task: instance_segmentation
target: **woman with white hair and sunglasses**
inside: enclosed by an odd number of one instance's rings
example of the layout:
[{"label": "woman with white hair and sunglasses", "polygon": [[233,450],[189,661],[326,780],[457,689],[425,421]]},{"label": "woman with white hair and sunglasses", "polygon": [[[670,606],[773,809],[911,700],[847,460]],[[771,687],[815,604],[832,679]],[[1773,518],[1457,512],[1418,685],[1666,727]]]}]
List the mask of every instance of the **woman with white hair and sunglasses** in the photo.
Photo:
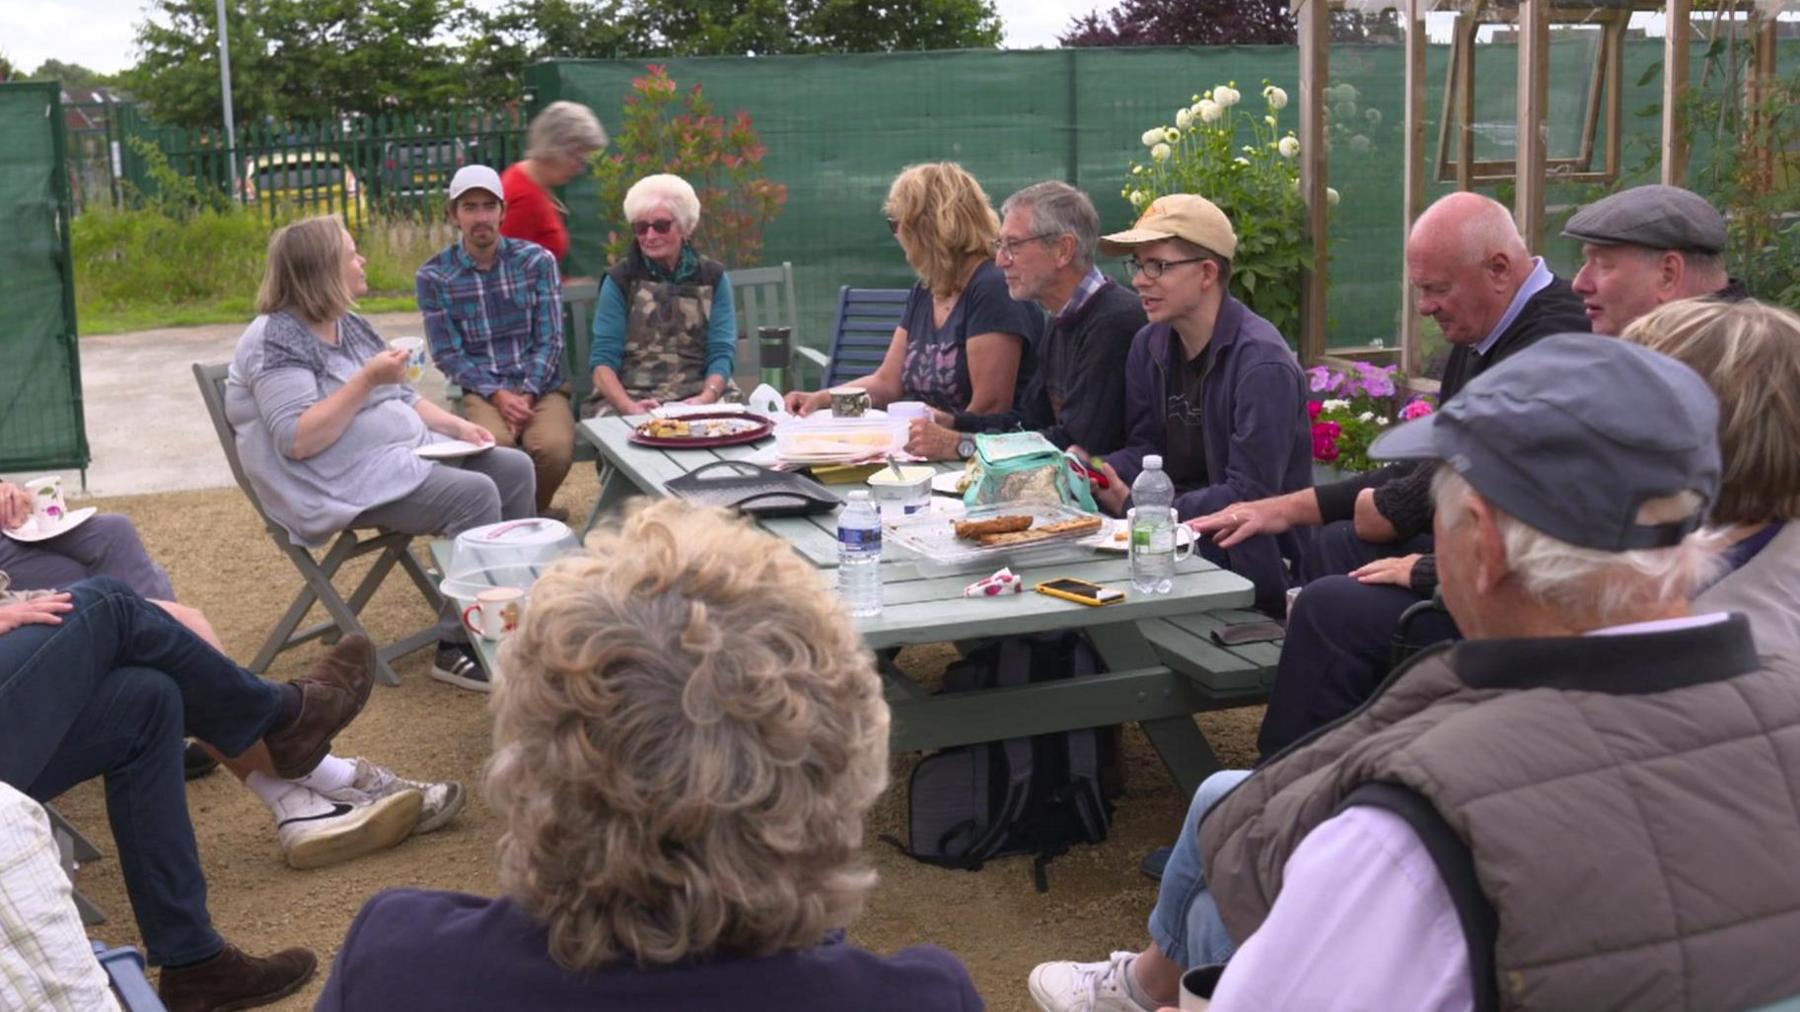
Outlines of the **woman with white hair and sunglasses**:
[{"label": "woman with white hair and sunglasses", "polygon": [[591,534],[584,553],[557,561],[535,585],[522,625],[501,648],[504,671],[493,698],[494,746],[486,790],[501,827],[497,851],[501,898],[408,889],[385,892],[367,903],[352,926],[317,1008],[323,1012],[407,1008],[640,1010],[684,1009],[972,1012],[983,1007],[966,970],[950,953],[924,946],[881,957],[843,941],[876,881],[862,854],[865,813],[887,784],[889,716],[874,661],[842,606],[807,561],[742,518],[666,498],[634,510],[620,525]]},{"label": "woman with white hair and sunglasses", "polygon": [[668,402],[713,403],[728,394],[735,362],[737,329],[729,281],[723,263],[701,256],[691,241],[700,222],[701,204],[692,186],[678,175],[658,174],[642,178],[626,192],[623,209],[635,239],[625,258],[611,267],[603,279],[594,318],[590,357],[594,391],[582,408],[582,416],[643,413]]}]

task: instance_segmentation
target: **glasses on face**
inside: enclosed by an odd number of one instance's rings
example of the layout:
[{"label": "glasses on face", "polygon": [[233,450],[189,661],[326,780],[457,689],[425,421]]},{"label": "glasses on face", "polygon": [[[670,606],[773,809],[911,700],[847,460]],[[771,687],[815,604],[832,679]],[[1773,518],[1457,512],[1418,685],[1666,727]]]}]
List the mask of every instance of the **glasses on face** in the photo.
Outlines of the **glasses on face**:
[{"label": "glasses on face", "polygon": [[631,226],[635,235],[641,237],[653,230],[659,235],[667,235],[675,225],[672,219],[658,219],[657,220],[633,222]]},{"label": "glasses on face", "polygon": [[1016,257],[1019,247],[1027,243],[1053,238],[1056,234],[1050,233],[1039,233],[1017,239],[1000,239],[994,243],[993,250],[996,257],[1004,256],[1009,259]]},{"label": "glasses on face", "polygon": [[900,226],[900,222],[892,217],[887,217],[886,222],[891,234],[897,235]]},{"label": "glasses on face", "polygon": [[1123,260],[1123,265],[1131,276],[1136,277],[1140,272],[1153,281],[1162,276],[1170,267],[1182,264],[1195,263],[1210,259],[1206,257],[1193,257],[1173,260],[1153,258],[1140,260],[1136,256]]}]

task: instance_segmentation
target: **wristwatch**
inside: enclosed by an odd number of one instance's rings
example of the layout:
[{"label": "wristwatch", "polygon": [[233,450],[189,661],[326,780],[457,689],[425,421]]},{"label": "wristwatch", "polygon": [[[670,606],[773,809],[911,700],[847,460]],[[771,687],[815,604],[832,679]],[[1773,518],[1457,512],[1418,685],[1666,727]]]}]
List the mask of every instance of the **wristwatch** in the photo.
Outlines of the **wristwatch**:
[{"label": "wristwatch", "polygon": [[974,440],[971,436],[964,434],[959,434],[956,450],[958,457],[965,460],[973,457],[976,452],[976,445]]}]

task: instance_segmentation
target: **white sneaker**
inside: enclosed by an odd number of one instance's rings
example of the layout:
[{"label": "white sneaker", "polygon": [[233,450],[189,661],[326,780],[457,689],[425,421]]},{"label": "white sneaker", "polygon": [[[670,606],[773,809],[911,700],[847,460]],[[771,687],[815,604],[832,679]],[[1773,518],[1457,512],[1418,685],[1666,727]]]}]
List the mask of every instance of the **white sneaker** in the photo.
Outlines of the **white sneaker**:
[{"label": "white sneaker", "polygon": [[1127,989],[1125,978],[1136,952],[1113,952],[1108,961],[1083,963],[1068,961],[1048,962],[1035,966],[1028,981],[1031,996],[1045,1012],[1154,1012],[1132,999]]},{"label": "white sneaker", "polygon": [[289,866],[298,869],[316,868],[338,863],[393,846],[406,838],[417,824],[424,799],[422,792],[409,790],[378,798],[366,796],[354,801],[327,797],[294,783],[273,803],[279,846]]},{"label": "white sneaker", "polygon": [[418,782],[399,777],[387,768],[357,756],[352,759],[356,767],[356,773],[350,785],[335,791],[322,792],[325,796],[344,801],[383,798],[411,790],[422,793],[423,802],[416,826],[411,831],[413,835],[428,833],[443,827],[462,811],[465,801],[465,790],[460,782]]}]

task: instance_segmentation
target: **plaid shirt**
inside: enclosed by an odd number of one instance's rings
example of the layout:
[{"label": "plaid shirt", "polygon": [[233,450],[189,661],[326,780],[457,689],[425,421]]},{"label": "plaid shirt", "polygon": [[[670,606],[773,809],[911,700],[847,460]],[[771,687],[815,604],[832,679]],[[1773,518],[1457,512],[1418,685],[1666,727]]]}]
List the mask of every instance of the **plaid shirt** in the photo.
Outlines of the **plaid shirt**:
[{"label": "plaid shirt", "polygon": [[1096,266],[1090,266],[1089,270],[1081,279],[1066,305],[1052,317],[1051,324],[1052,328],[1061,326],[1069,318],[1080,311],[1087,303],[1106,283],[1108,279]]},{"label": "plaid shirt", "polygon": [[0,782],[0,1008],[71,1012],[118,1011],[105,972],[92,954],[72,898],[72,885],[62,870],[47,815],[37,802]]},{"label": "plaid shirt", "polygon": [[561,387],[563,339],[559,275],[555,259],[543,248],[531,242],[502,237],[494,267],[480,271],[458,241],[427,261],[416,274],[416,292],[435,364],[453,383],[487,398],[503,388],[538,396]]}]

